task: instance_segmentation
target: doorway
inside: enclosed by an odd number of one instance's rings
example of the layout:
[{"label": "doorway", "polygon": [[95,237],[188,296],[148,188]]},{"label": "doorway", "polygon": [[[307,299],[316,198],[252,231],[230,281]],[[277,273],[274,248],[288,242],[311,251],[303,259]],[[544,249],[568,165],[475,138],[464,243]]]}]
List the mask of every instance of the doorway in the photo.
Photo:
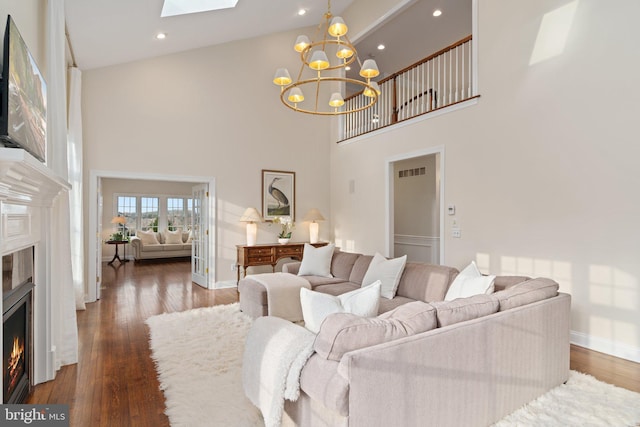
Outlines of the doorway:
[{"label": "doorway", "polygon": [[88,302],[93,302],[100,298],[102,251],[102,241],[103,227],[101,223],[103,204],[102,189],[103,179],[112,178],[139,181],[157,181],[183,183],[197,183],[207,188],[206,208],[201,211],[205,214],[200,218],[202,226],[208,234],[205,251],[208,256],[203,261],[208,263],[203,269],[206,273],[203,277],[198,278],[199,284],[208,288],[214,287],[215,279],[215,233],[208,230],[215,230],[215,177],[158,175],[124,172],[90,171],[89,208],[88,258],[88,281],[87,298]]},{"label": "doorway", "polygon": [[388,160],[388,204],[389,208],[388,221],[388,254],[395,257],[406,255],[408,261],[442,265],[444,261],[444,249],[442,239],[444,235],[444,201],[443,166],[444,147],[439,147],[429,150],[398,156]]}]

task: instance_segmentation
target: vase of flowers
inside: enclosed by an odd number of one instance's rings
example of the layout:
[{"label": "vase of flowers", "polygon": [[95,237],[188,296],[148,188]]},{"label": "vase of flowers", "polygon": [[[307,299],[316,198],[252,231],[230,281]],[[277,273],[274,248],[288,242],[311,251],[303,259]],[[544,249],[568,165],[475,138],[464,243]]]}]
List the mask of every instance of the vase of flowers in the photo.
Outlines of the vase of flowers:
[{"label": "vase of flowers", "polygon": [[273,222],[281,225],[281,230],[278,236],[278,242],[281,244],[287,244],[290,240],[292,233],[292,229],[294,228],[294,224],[290,217],[275,217]]}]

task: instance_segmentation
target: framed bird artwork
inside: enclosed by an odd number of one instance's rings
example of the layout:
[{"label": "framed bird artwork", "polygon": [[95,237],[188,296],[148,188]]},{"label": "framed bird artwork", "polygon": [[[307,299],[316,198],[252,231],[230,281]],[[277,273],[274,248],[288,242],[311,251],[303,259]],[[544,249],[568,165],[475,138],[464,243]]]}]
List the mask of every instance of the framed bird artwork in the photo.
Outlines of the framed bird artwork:
[{"label": "framed bird artwork", "polygon": [[268,170],[262,170],[262,209],[264,221],[272,221],[277,217],[290,217],[291,221],[295,221],[295,172]]}]

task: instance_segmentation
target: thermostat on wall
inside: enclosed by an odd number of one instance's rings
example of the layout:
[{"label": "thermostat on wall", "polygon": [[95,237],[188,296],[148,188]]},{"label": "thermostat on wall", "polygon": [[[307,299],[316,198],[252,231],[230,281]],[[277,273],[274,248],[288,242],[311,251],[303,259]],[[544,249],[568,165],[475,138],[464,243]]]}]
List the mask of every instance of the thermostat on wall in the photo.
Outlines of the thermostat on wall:
[{"label": "thermostat on wall", "polygon": [[455,205],[449,205],[448,208],[448,215],[455,215]]}]

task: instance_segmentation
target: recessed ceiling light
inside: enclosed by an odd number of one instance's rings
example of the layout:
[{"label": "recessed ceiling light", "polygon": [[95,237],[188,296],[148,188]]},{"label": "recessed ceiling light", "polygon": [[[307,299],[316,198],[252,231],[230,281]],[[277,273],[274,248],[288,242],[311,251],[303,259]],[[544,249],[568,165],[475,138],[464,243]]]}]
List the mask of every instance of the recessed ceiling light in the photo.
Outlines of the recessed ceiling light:
[{"label": "recessed ceiling light", "polygon": [[385,45],[383,44],[379,44],[377,47],[378,50],[383,50],[385,49]]},{"label": "recessed ceiling light", "polygon": [[301,9],[298,11],[298,15],[301,16],[305,15],[307,11],[306,9]]},{"label": "recessed ceiling light", "polygon": [[166,37],[166,33],[159,33],[156,35],[156,39],[161,40],[165,39]]},{"label": "recessed ceiling light", "polygon": [[436,9],[435,11],[434,9],[433,16],[436,17],[440,16],[442,15],[442,11],[440,9]]}]

